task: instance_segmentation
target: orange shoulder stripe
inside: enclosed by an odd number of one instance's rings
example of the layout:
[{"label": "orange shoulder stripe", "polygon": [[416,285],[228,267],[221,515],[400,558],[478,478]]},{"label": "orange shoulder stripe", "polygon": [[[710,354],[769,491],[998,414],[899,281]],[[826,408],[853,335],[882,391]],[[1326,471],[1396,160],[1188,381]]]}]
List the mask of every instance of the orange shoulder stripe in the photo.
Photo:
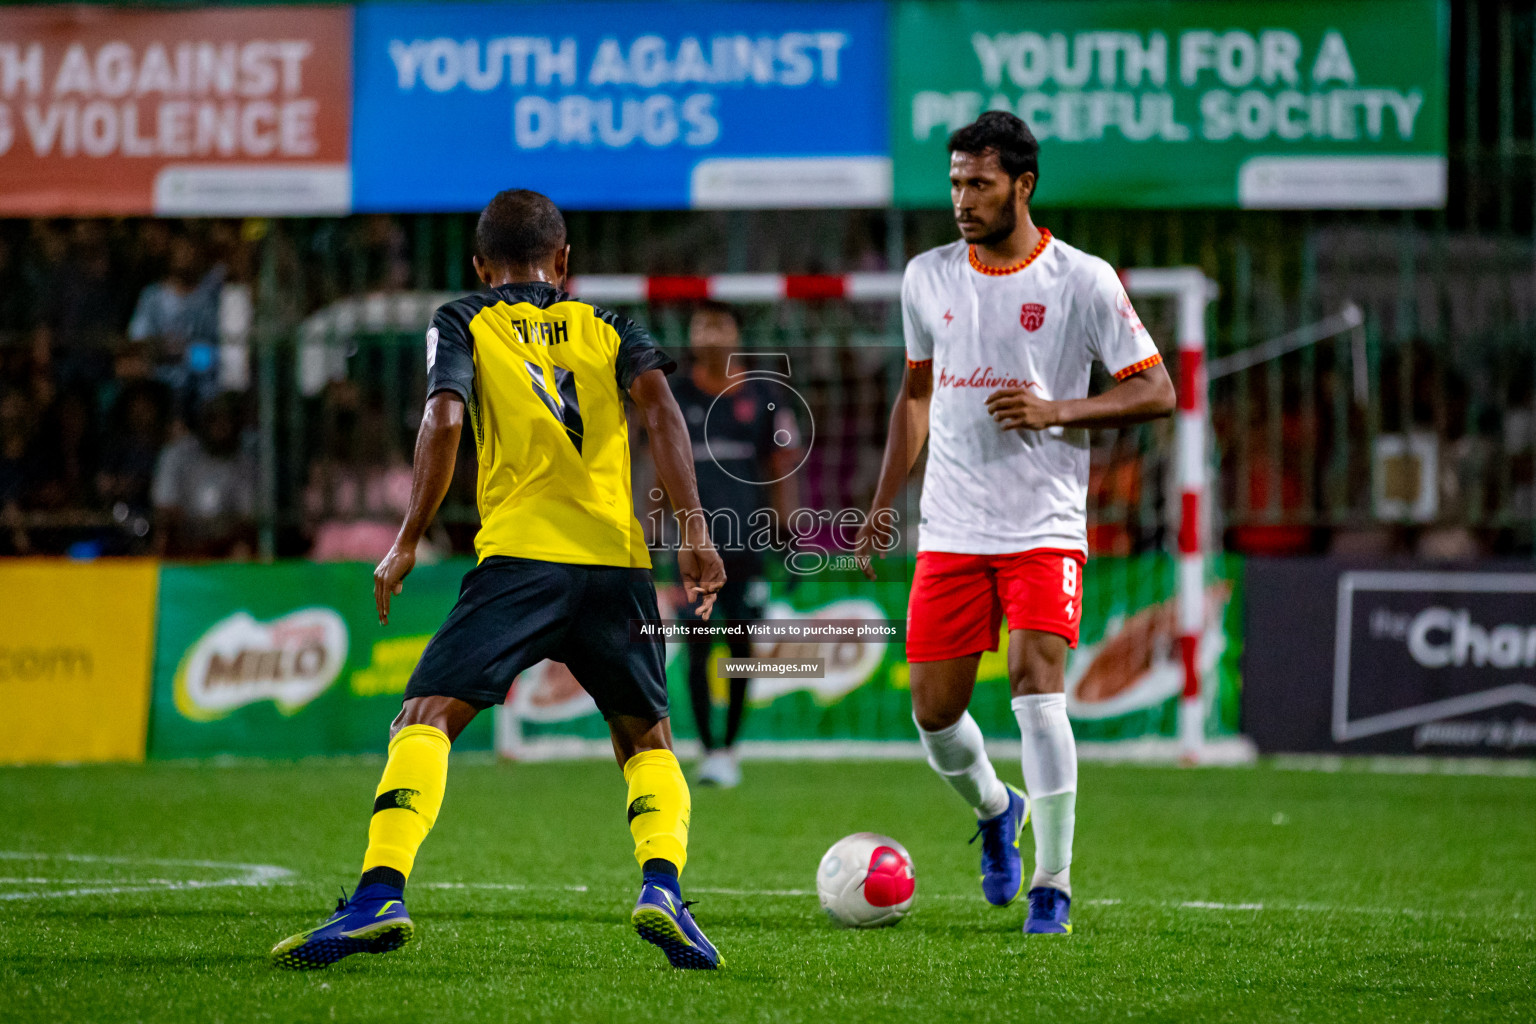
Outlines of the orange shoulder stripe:
[{"label": "orange shoulder stripe", "polygon": [[1115,373],[1114,376],[1117,380],[1121,380],[1161,363],[1163,359],[1161,354],[1155,354]]}]

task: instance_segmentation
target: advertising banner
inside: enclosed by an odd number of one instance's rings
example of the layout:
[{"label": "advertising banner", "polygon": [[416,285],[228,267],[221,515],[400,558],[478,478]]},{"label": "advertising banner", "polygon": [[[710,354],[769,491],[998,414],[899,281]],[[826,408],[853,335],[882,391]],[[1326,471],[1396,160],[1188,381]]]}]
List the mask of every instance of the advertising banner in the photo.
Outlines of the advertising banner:
[{"label": "advertising banner", "polygon": [[99,6],[0,7],[0,216],[173,214],[177,216],[346,213],[350,204],[351,10],[346,7],[243,7],[235,9],[138,10]]},{"label": "advertising banner", "polygon": [[157,570],[153,562],[132,559],[89,564],[45,559],[0,559],[0,706],[0,763],[48,763],[110,761],[144,760]]},{"label": "advertising banner", "polygon": [[[1093,559],[1085,570],[1081,643],[1068,662],[1067,707],[1078,741],[1101,742],[1175,736],[1183,674],[1175,639],[1174,562],[1165,556]],[[821,675],[809,678],[792,675],[753,678],[742,740],[814,744],[834,753],[872,742],[915,742],[907,664],[902,643],[868,642],[779,643],[753,643],[753,657],[821,662]],[[545,662],[520,678],[498,721],[497,749],[519,758],[588,754],[607,743],[607,729],[591,701],[563,666]],[[1213,707],[1208,718],[1212,735],[1235,735],[1239,700],[1242,608],[1241,562],[1231,555],[1218,560],[1209,591],[1209,616],[1201,647],[1203,673]],[[767,613],[769,619],[903,621],[909,583],[814,579],[790,587],[772,583]],[[1017,738],[1018,730],[1009,701],[1006,623],[996,652],[982,655],[971,712],[988,738]],[[689,708],[684,645],[668,642],[667,652],[674,735],[689,740],[697,735]],[[662,618],[672,615],[663,592]],[[727,657],[723,644],[714,656]]]},{"label": "advertising banner", "polygon": [[[225,755],[280,757],[381,752],[410,674],[426,644],[455,602],[462,575],[473,563],[459,560],[416,568],[392,605],[390,626],[379,627],[373,599],[372,566],[357,563],[249,565],[168,566],[162,569],[153,679],[153,711],[148,753],[156,758]],[[455,747],[482,750],[490,744],[489,716],[471,726]]]},{"label": "advertising banner", "polygon": [[896,202],[902,206],[935,207],[948,203],[946,137],[987,109],[1007,109],[1025,119],[1042,143],[1039,203],[1050,206],[1308,208],[1432,208],[1444,205],[1446,185],[1447,28],[1445,8],[1436,0],[1378,0],[1212,3],[1191,0],[971,2],[905,1],[896,8],[893,53],[892,141]]},{"label": "advertising banner", "polygon": [[525,187],[544,192],[562,207],[587,209],[737,207],[884,206],[891,196],[886,104],[886,10],[881,3],[668,3],[370,4],[357,9],[354,141],[355,204],[360,211],[478,210],[502,188]]},{"label": "advertising banner", "polygon": [[1250,639],[1244,707],[1245,729],[1264,750],[1536,756],[1536,578],[1527,565],[1488,565],[1453,571],[1351,567],[1324,560],[1254,560],[1249,563]]}]

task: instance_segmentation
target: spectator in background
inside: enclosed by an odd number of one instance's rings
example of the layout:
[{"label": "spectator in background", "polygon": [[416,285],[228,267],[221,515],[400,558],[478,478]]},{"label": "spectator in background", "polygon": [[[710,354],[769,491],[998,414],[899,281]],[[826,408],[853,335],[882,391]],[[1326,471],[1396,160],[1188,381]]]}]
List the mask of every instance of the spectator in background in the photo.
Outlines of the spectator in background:
[{"label": "spectator in background", "polygon": [[109,417],[109,432],[97,480],[97,487],[102,503],[111,509],[113,519],[126,530],[130,549],[138,549],[147,536],[152,509],[151,490],[160,453],[164,444],[169,400],[162,384],[140,379],[122,388]]},{"label": "spectator in background", "polygon": [[138,221],[130,242],[122,254],[120,272],[128,295],[139,296],[148,286],[163,279],[169,264],[172,241],[177,233],[178,225],[174,222],[159,218],[148,218]]},{"label": "spectator in background", "polygon": [[1451,351],[1422,338],[1386,351],[1382,357],[1381,434],[1429,435],[1436,449],[1436,474],[1426,484],[1434,489],[1433,514],[1426,522],[1416,523],[1408,535],[1415,557],[1433,560],[1470,560],[1487,554],[1484,541],[1468,523],[1484,510],[1489,439],[1474,427],[1470,415],[1472,395],[1466,378]]},{"label": "spectator in background", "polygon": [[108,379],[111,373],[112,349],[121,339],[121,329],[127,317],[127,298],[114,272],[106,231],[100,221],[77,221],[70,227],[67,272],[54,281],[48,294],[41,296],[41,321],[49,331],[55,372],[63,386],[94,389]]},{"label": "spectator in background", "polygon": [[304,498],[314,537],[310,558],[319,561],[364,561],[376,564],[389,551],[410,500],[411,470],[395,444],[385,414],[373,403],[365,403],[354,382],[339,381],[328,384],[322,415],[321,456],[312,463]]},{"label": "spectator in background", "polygon": [[46,309],[52,297],[59,293],[69,273],[69,246],[66,234],[56,222],[40,219],[30,222],[25,256],[21,269],[22,284],[31,304],[36,308]]},{"label": "spectator in background", "polygon": [[374,214],[363,218],[353,233],[354,257],[354,269],[361,269],[365,278],[363,282],[353,281],[354,289],[360,284],[364,290],[396,291],[405,288],[409,283],[411,267],[408,257],[409,246],[406,234],[397,218],[383,214]]},{"label": "spectator in background", "polygon": [[16,264],[13,247],[4,237],[0,235],[0,347],[19,344],[32,325],[33,315],[20,269]]},{"label": "spectator in background", "polygon": [[95,424],[92,397],[80,387],[72,387],[61,391],[40,417],[33,443],[30,504],[35,508],[51,511],[92,508],[96,505],[95,478],[100,436]]},{"label": "spectator in background", "polygon": [[183,414],[214,395],[217,387],[217,347],[219,339],[219,298],[226,272],[222,263],[203,272],[201,255],[196,244],[186,236],[176,236],[170,244],[168,271],[163,279],[143,288],[129,324],[128,335],[131,341],[150,340],[159,343],[159,377],[171,386],[178,399],[178,412]]},{"label": "spectator in background", "polygon": [[238,396],[224,393],[203,404],[194,432],[170,443],[161,454],[152,480],[151,495],[156,514],[155,551],[162,556],[186,558],[248,558],[254,550],[257,482],[254,462],[241,449],[241,414]]},{"label": "spectator in background", "polygon": [[90,525],[80,519],[98,507],[94,484],[101,437],[95,421],[93,395],[78,384],[61,389],[37,417],[36,429],[27,448],[24,490],[21,506],[24,511],[43,514],[33,523],[32,541],[40,551],[62,551],[81,538],[80,531]]},{"label": "spectator in background", "polygon": [[35,425],[26,393],[17,389],[8,389],[0,393],[0,554],[28,554],[31,549],[30,539],[20,524],[20,516],[28,487],[30,443]]}]

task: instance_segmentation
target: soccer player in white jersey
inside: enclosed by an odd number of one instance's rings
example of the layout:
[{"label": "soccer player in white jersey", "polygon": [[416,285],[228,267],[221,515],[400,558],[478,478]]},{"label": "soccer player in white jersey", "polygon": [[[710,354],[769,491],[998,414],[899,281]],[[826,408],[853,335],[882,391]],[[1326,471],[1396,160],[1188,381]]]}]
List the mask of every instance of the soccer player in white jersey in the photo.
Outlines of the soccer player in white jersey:
[{"label": "soccer player in white jersey", "polygon": [[[907,364],[902,390],[894,406],[871,517],[891,508],[926,439],[929,446],[916,568],[909,602],[907,644],[914,720],[931,766],[971,805],[980,821],[983,896],[993,905],[1008,906],[1025,888],[1019,840],[1033,812],[1035,856],[1025,934],[1070,932],[1070,874],[1077,779],[1076,750],[1065,704],[1064,673],[1068,649],[1077,644],[1085,558],[1089,429],[1124,426],[1170,414],[1175,392],[1158,351],[1110,265],[1061,241],[1032,222],[1029,207],[1038,179],[1038,144],[1022,119],[993,110],[949,139],[952,203],[962,240],[920,254],[906,266],[902,295]],[[1022,733],[1024,794],[1000,781],[985,751],[981,731],[968,711],[981,652],[995,651],[1006,615],[1012,705]],[[1097,359],[1117,381],[1101,394],[1089,396],[1090,366]],[[877,527],[867,525],[860,534],[859,553],[871,553]]]}]

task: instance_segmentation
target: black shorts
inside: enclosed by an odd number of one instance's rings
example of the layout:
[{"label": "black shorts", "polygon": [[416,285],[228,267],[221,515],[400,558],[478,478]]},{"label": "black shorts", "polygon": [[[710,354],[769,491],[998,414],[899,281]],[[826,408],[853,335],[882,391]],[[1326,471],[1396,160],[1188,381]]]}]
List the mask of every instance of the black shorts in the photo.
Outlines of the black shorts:
[{"label": "black shorts", "polygon": [[620,714],[656,720],[668,717],[664,640],[631,641],[629,624],[632,619],[656,621],[660,619],[651,571],[647,569],[567,564],[504,556],[490,556],[464,576],[458,601],[446,621],[429,642],[406,687],[405,699],[447,695],[481,707],[503,702],[515,676],[544,658],[564,663],[596,703],[605,718]]}]

